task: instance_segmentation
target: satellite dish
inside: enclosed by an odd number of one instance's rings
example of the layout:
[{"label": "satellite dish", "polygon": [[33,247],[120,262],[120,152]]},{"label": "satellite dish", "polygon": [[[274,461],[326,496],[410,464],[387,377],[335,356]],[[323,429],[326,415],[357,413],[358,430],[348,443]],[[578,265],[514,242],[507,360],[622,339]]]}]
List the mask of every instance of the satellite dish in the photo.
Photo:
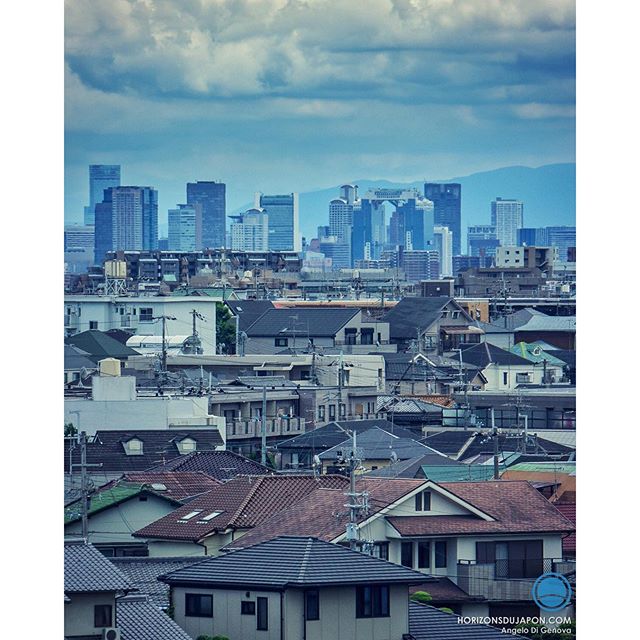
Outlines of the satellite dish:
[{"label": "satellite dish", "polygon": [[390,459],[392,464],[395,464],[398,460],[398,456],[396,452],[394,451],[392,451],[390,455]]}]

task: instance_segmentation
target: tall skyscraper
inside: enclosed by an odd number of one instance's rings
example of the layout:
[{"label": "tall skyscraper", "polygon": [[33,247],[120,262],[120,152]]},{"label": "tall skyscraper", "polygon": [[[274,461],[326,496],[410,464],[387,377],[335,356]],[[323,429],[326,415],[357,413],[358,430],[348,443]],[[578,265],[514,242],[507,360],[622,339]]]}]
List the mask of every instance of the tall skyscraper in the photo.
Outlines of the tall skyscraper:
[{"label": "tall skyscraper", "polygon": [[178,204],[176,209],[170,209],[168,212],[168,249],[176,251],[197,251],[202,245],[202,208],[200,204],[191,205],[183,204]]},{"label": "tall skyscraper", "polygon": [[299,201],[297,193],[282,195],[267,195],[257,192],[255,196],[255,208],[264,210],[268,216],[269,234],[269,250],[276,251],[301,251],[301,237],[299,227]]},{"label": "tall skyscraper", "polygon": [[231,249],[241,251],[267,251],[269,248],[269,218],[264,210],[254,208],[248,210],[243,214],[231,217],[234,221],[231,225]]},{"label": "tall skyscraper", "polygon": [[344,243],[350,242],[351,228],[353,221],[353,213],[354,205],[357,199],[357,192],[358,186],[349,184],[340,186],[340,196],[329,203],[329,219],[330,235],[335,236],[339,242]]},{"label": "tall skyscraper", "polygon": [[199,181],[186,184],[187,205],[201,204],[202,208],[202,244],[199,248],[218,248],[226,246],[226,185],[220,182],[210,181]]},{"label": "tall skyscraper", "polygon": [[453,273],[452,234],[450,230],[445,226],[439,226],[437,225],[433,227],[434,241],[434,248],[438,251],[440,260],[440,277],[451,277]]},{"label": "tall skyscraper", "polygon": [[130,186],[111,187],[104,191],[103,201],[95,206],[95,264],[102,264],[106,252],[113,250],[155,250],[158,246],[158,206],[157,191],[151,187]]},{"label": "tall skyscraper", "polygon": [[121,178],[121,165],[89,165],[89,204],[84,210],[84,225],[93,225],[95,221],[95,205],[103,201],[104,190],[112,187],[116,187],[120,186]]},{"label": "tall skyscraper", "polygon": [[468,227],[467,234],[467,244],[468,248],[467,253],[471,256],[495,256],[496,248],[500,245],[496,235],[496,230],[495,226],[487,225],[474,225]]},{"label": "tall skyscraper", "polygon": [[546,241],[545,246],[558,246],[559,260],[563,262],[568,261],[568,251],[570,247],[576,247],[576,226],[554,226],[545,228],[546,234]]},{"label": "tall skyscraper", "polygon": [[452,238],[453,254],[458,256],[461,252],[461,184],[457,183],[451,183],[447,184],[439,183],[425,183],[424,188],[424,196],[434,204],[434,224],[448,227],[452,234]]},{"label": "tall skyscraper", "polygon": [[496,236],[501,246],[516,246],[518,241],[518,229],[523,228],[523,202],[512,199],[504,199],[499,197],[491,203],[491,224],[496,227]]}]

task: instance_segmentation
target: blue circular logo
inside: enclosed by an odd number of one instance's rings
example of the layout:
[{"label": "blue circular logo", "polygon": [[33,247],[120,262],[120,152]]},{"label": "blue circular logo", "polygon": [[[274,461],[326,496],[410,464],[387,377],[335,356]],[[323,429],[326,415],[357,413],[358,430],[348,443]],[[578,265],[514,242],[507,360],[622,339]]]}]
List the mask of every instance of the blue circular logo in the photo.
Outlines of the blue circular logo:
[{"label": "blue circular logo", "polygon": [[572,588],[568,581],[563,575],[552,572],[548,572],[537,578],[533,585],[531,592],[534,602],[542,609],[546,611],[557,611],[563,609],[570,603],[572,594]]}]

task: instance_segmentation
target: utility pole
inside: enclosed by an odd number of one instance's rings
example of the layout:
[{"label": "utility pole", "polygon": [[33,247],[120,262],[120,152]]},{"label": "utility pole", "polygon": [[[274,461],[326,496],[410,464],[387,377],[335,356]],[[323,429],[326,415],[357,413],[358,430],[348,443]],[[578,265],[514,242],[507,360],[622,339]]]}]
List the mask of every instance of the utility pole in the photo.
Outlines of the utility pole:
[{"label": "utility pole", "polygon": [[85,431],[81,431],[79,435],[79,441],[81,457],[81,461],[80,465],[70,465],[71,469],[74,466],[79,466],[81,473],[81,510],[82,532],[82,537],[86,542],[88,539],[88,495],[87,476],[86,472],[88,467],[101,467],[103,464],[87,464],[86,459],[86,445],[87,443]]},{"label": "utility pole", "polygon": [[495,409],[491,408],[491,421],[492,427],[493,449],[493,457],[494,479],[497,480],[500,478],[499,467],[499,444],[497,428],[496,429],[494,414],[494,410]]},{"label": "utility pole", "polygon": [[[175,317],[163,314],[152,318],[154,320],[162,320],[162,346],[161,369],[165,375],[167,371],[167,356],[166,333],[166,320],[176,320]],[[194,327],[195,325],[195,315],[194,317]]]},{"label": "utility pole", "polygon": [[267,447],[266,438],[266,418],[267,406],[266,387],[266,383],[263,387],[262,409],[261,422],[261,461],[262,465],[266,465],[266,451]]}]

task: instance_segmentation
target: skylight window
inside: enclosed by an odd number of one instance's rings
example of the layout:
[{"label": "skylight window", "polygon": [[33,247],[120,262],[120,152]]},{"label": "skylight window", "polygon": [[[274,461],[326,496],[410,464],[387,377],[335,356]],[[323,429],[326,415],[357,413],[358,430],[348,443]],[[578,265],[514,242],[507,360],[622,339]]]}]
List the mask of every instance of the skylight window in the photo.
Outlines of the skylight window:
[{"label": "skylight window", "polygon": [[183,521],[189,520],[196,516],[202,512],[202,510],[195,510],[183,516],[178,520]]},{"label": "skylight window", "polygon": [[200,519],[200,520],[205,522],[210,520],[216,517],[222,513],[223,512],[218,511],[214,511],[209,514],[201,518]]}]

